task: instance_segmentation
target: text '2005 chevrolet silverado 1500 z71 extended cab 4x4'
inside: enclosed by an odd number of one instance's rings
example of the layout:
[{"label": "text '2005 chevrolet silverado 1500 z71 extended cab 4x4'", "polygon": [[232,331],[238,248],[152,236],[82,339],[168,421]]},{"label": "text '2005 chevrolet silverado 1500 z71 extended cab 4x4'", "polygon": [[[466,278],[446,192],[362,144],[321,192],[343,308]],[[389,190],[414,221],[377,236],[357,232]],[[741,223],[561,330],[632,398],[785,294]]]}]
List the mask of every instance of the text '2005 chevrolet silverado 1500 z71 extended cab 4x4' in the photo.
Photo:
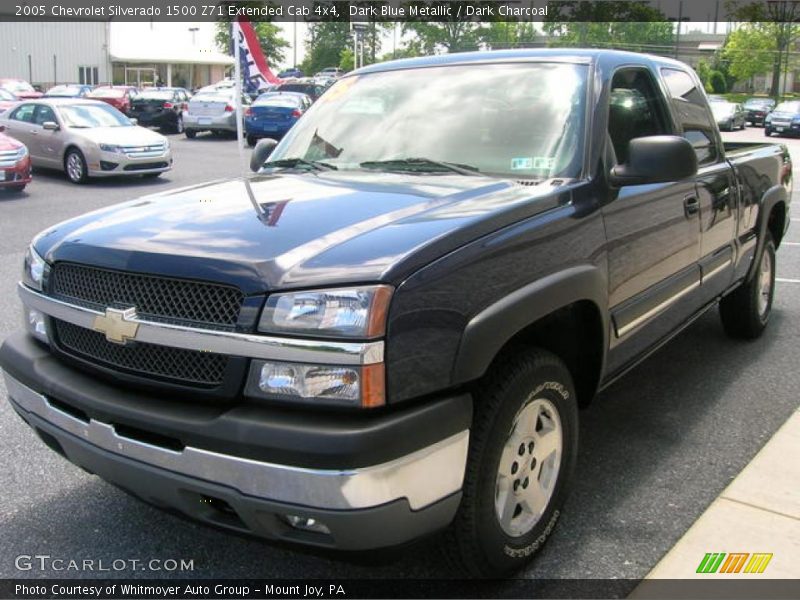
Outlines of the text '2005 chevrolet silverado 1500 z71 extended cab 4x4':
[{"label": "text '2005 chevrolet silverado 1500 z71 extended cab 4x4'", "polygon": [[529,50],[440,56],[372,65],[340,79],[279,143],[262,139],[253,154],[256,175],[150,196],[58,224],[37,236],[28,250],[20,292],[27,331],[6,339],[0,357],[12,406],[50,447],[78,465],[150,502],[216,525],[285,542],[346,551],[394,547],[443,529],[448,550],[470,574],[499,575],[521,567],[549,536],[560,515],[576,460],[579,407],[711,307],[719,305],[724,329],[736,338],[756,338],[770,320],[776,252],[788,224],[792,166],[785,148],[777,144],[723,144],[697,76],[680,62],[634,54],[591,50]]}]

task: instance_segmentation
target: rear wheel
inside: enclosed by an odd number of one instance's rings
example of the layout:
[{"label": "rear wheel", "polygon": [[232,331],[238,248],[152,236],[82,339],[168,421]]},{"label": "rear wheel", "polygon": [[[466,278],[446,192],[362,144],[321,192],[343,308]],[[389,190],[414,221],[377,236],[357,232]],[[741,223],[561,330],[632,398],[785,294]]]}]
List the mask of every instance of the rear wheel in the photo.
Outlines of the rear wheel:
[{"label": "rear wheel", "polygon": [[185,132],[185,136],[189,139],[193,139],[196,137],[197,133],[195,130],[191,129],[186,129]]},{"label": "rear wheel", "polygon": [[248,146],[253,147],[255,146],[257,142],[257,138],[255,136],[247,135],[246,139]]},{"label": "rear wheel", "polygon": [[729,336],[741,339],[754,339],[760,336],[766,327],[770,317],[774,294],[775,274],[775,246],[771,236],[767,231],[763,250],[760,257],[756,271],[749,282],[743,284],[733,292],[721,300],[719,307],[723,327]]},{"label": "rear wheel", "polygon": [[764,132],[766,137],[770,137],[772,134],[772,130],[768,127],[765,124]]},{"label": "rear wheel", "polygon": [[182,115],[178,115],[176,119],[176,122],[174,128],[174,132],[178,134],[180,134],[184,132],[184,124]]},{"label": "rear wheel", "polygon": [[81,151],[76,148],[72,148],[67,153],[64,160],[65,170],[66,173],[71,182],[78,184],[85,183],[88,179],[88,171],[86,162]]},{"label": "rear wheel", "polygon": [[446,555],[462,574],[486,577],[506,575],[523,567],[541,547],[553,529],[560,515],[574,468],[577,448],[578,420],[576,396],[570,374],[563,362],[549,352],[524,349],[510,355],[484,379],[475,395],[475,411],[461,506],[446,538]]}]

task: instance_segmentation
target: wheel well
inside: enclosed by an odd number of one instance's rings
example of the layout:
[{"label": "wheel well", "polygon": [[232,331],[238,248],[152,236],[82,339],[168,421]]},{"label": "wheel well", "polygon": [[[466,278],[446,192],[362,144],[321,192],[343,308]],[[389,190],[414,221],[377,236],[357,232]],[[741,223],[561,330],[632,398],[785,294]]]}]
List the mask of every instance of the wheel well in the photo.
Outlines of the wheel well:
[{"label": "wheel well", "polygon": [[62,156],[62,165],[65,165],[66,158],[70,151],[74,149],[78,151],[79,152],[81,152],[80,148],[77,145],[73,144],[69,144],[64,150],[64,152]]},{"label": "wheel well", "polygon": [[521,346],[537,347],[551,352],[563,360],[571,374],[575,384],[579,405],[586,406],[595,394],[602,370],[604,340],[602,319],[598,308],[592,301],[582,300],[571,304],[557,310],[523,329],[511,338],[501,349],[493,361],[493,365],[502,361],[505,354]]},{"label": "wheel well", "polygon": [[775,246],[778,247],[784,234],[786,221],[786,206],[784,202],[777,202],[771,211],[768,220],[767,227],[770,232],[775,243]]}]

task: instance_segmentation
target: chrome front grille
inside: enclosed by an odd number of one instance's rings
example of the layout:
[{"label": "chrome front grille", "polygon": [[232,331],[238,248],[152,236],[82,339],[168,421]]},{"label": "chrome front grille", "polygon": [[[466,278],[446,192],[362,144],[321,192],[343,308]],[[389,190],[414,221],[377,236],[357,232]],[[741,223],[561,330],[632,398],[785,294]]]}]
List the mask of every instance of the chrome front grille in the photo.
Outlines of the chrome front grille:
[{"label": "chrome front grille", "polygon": [[8,168],[12,167],[18,163],[24,156],[24,152],[19,150],[4,150],[0,152],[0,168]]},{"label": "chrome front grille", "polygon": [[157,144],[130,146],[121,146],[122,151],[127,157],[135,159],[154,158],[163,156],[166,150],[166,143],[159,143]]},{"label": "chrome front grille", "polygon": [[57,263],[52,267],[50,289],[54,297],[101,311],[109,307],[126,308],[135,307],[139,316],[144,319],[209,328],[232,329],[237,322],[244,296],[240,290],[231,286],[117,271],[68,263]]},{"label": "chrome front grille", "polygon": [[229,358],[224,355],[207,352],[195,351],[143,343],[135,343],[122,345],[107,341],[104,334],[63,321],[53,319],[57,343],[62,352],[79,359],[88,360],[92,364],[140,376],[160,378],[182,385],[209,387],[215,387],[222,384]]}]

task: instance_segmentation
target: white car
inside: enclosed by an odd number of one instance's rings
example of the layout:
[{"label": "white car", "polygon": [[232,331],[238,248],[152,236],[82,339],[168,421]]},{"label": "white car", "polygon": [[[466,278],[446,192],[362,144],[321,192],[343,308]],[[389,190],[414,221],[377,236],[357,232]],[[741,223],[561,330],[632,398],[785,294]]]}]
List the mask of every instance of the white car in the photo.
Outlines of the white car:
[{"label": "white car", "polygon": [[168,138],[138,125],[115,108],[104,102],[78,99],[42,99],[20,102],[15,108],[0,115],[0,123],[6,127],[6,133],[22,142],[28,147],[34,167],[62,169],[73,183],[83,183],[92,177],[105,177],[125,175],[140,175],[155,177],[172,168],[173,162]]}]

